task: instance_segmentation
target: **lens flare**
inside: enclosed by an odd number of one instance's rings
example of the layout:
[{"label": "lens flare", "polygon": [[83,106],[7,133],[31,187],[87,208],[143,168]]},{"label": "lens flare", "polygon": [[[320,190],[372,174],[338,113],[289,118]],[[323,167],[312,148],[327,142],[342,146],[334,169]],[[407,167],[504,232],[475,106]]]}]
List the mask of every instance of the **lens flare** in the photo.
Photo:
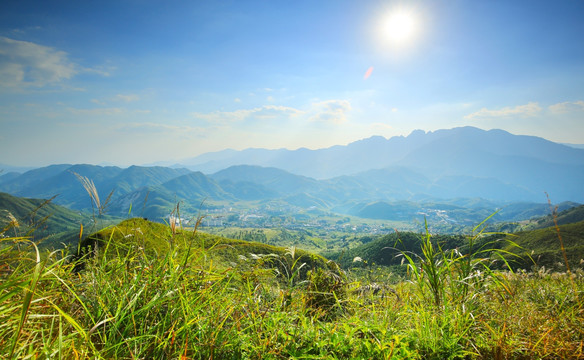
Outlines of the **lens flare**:
[{"label": "lens flare", "polygon": [[371,75],[373,71],[374,68],[371,65],[371,68],[370,66],[364,75],[364,80],[368,79]]}]

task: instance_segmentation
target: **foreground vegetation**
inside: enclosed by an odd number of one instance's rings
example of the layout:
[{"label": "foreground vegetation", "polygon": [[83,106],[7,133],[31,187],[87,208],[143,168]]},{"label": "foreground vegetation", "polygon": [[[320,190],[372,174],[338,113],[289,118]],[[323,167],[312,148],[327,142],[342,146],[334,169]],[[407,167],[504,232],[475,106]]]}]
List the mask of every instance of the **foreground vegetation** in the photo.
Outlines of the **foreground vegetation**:
[{"label": "foreground vegetation", "polygon": [[490,270],[492,252],[486,252],[477,235],[466,239],[466,250],[451,251],[427,233],[418,236],[418,252],[403,252],[404,277],[380,269],[362,268],[342,270],[334,263],[291,247],[287,249],[206,235],[135,218],[90,236],[79,248],[42,253],[27,239],[10,236],[1,239],[0,262],[0,357],[5,358],[87,358],[273,359],[443,359],[452,358],[505,359],[576,359],[584,357],[584,272],[578,268],[566,273],[511,271]]}]

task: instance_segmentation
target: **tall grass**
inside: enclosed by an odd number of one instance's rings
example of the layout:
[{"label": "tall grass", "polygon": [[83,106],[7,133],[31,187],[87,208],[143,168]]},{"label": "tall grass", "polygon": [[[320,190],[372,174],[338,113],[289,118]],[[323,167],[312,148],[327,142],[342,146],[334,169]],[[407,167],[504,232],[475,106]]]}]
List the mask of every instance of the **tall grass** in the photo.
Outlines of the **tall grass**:
[{"label": "tall grass", "polygon": [[[115,229],[105,238],[97,256],[83,258],[85,268],[75,272],[76,263],[69,263],[67,250],[41,254],[29,241],[12,236],[2,236],[0,251],[0,358],[121,359],[285,359],[293,358],[346,359],[450,359],[461,358],[498,359],[555,358],[577,359],[583,357],[584,323],[583,293],[584,273],[578,269],[569,274],[497,271],[490,269],[493,251],[480,241],[481,227],[469,237],[469,246],[458,250],[442,248],[427,231],[423,236],[421,256],[404,253],[411,275],[392,286],[398,296],[350,291],[354,286],[332,262],[326,267],[314,267],[292,247],[279,255],[253,257],[252,252],[230,263],[219,264],[217,255],[230,249],[226,245],[197,243],[197,230],[167,227],[165,232],[150,234],[143,220],[121,234]],[[124,243],[119,239],[133,239]]]}]

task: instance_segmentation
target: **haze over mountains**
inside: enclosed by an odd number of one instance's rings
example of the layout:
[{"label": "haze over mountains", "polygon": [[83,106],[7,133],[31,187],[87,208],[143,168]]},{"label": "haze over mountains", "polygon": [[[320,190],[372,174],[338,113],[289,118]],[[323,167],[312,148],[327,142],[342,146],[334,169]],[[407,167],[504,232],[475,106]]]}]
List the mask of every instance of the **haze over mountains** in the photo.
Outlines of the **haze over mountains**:
[{"label": "haze over mountains", "polygon": [[244,164],[278,168],[295,174],[318,179],[329,179],[342,176],[351,175],[371,186],[377,184],[374,189],[403,198],[419,193],[439,197],[483,197],[489,199],[498,199],[540,201],[545,190],[556,199],[583,201],[584,193],[581,186],[584,175],[584,151],[536,137],[513,135],[502,130],[485,131],[471,126],[433,132],[415,131],[406,137],[394,137],[387,139],[379,136],[361,140],[347,145],[315,150],[302,149],[294,150],[281,149],[277,150],[251,149],[240,151],[228,150],[205,154],[183,162],[184,167],[206,173],[213,173],[231,166]]},{"label": "haze over mountains", "polygon": [[205,154],[180,162],[183,166],[206,173],[212,173],[230,166],[245,164],[279,168],[295,174],[321,179],[353,174],[372,169],[379,169],[396,165],[410,167],[434,174],[470,175],[469,170],[465,165],[469,163],[478,164],[473,169],[485,169],[482,173],[487,173],[501,165],[498,161],[503,160],[511,161],[536,160],[542,163],[584,165],[584,157],[579,149],[549,141],[539,137],[514,135],[502,130],[493,130],[487,131],[472,127],[462,127],[452,129],[427,132],[416,130],[406,137],[398,136],[387,139],[379,135],[351,143],[346,146],[335,146],[323,149],[311,150],[303,148],[296,150],[281,149],[277,150],[249,149],[241,151],[227,150]]},{"label": "haze over mountains", "polygon": [[518,202],[546,202],[545,191],[557,203],[564,201],[584,202],[584,150],[555,143],[537,137],[513,135],[501,130],[486,131],[470,127],[430,132],[416,131],[406,137],[371,137],[347,145],[315,150],[285,150],[248,149],[242,151],[228,150],[204,154],[184,162],[183,168],[131,166],[125,169],[113,166],[75,165],[53,165],[21,173],[7,172],[0,174],[0,191],[23,197],[48,198],[58,195],[54,202],[76,209],[92,208],[89,197],[73,172],[93,180],[102,198],[114,190],[110,209],[115,213],[127,214],[131,206],[153,216],[166,215],[179,200],[197,207],[201,201],[214,202],[258,201],[277,200],[303,208],[311,207],[375,218],[375,211],[383,213],[387,207],[396,207],[400,201],[411,209],[415,203],[459,198],[480,198],[492,202],[494,208],[503,203]]}]

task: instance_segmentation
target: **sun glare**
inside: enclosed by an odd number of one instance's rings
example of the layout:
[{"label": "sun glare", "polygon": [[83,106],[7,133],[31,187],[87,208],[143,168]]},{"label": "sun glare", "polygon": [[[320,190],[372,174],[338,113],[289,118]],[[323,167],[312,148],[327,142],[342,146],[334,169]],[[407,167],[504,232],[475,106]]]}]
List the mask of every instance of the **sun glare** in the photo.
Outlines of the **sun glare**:
[{"label": "sun glare", "polygon": [[399,11],[392,12],[385,20],[383,24],[383,34],[388,40],[397,45],[408,43],[412,39],[416,32],[417,26],[415,17],[409,12],[402,10],[397,10]]}]

